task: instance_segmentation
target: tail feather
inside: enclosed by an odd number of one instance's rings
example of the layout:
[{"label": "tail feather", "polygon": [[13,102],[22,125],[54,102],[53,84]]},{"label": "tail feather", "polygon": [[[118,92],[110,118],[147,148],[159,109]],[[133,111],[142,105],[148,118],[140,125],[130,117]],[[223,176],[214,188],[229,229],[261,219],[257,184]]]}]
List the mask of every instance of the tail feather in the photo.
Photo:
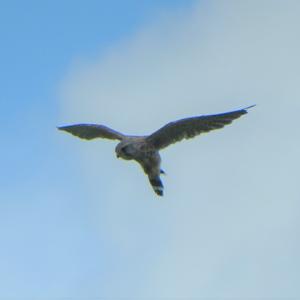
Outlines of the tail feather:
[{"label": "tail feather", "polygon": [[163,196],[163,188],[164,188],[159,176],[158,176],[154,178],[151,178],[149,177],[150,184],[152,185],[153,189],[157,195],[162,196]]},{"label": "tail feather", "polygon": [[166,175],[165,171],[161,169],[160,170],[160,174]]}]

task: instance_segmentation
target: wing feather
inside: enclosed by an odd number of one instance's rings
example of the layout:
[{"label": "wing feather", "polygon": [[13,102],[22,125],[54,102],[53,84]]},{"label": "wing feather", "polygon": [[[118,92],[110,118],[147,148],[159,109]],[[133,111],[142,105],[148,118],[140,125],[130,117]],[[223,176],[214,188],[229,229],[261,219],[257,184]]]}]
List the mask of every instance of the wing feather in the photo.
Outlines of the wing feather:
[{"label": "wing feather", "polygon": [[182,119],[177,121],[168,123],[157,131],[146,138],[147,142],[155,148],[158,149],[162,149],[172,144],[180,141],[186,139],[192,138],[202,133],[208,132],[215,129],[219,129],[229,124],[234,120],[247,113],[247,109],[253,107],[254,105],[243,109],[230,112],[212,115],[205,115]]},{"label": "wing feather", "polygon": [[124,135],[110,128],[103,125],[91,124],[73,124],[75,125],[71,125],[58,127],[59,131],[60,129],[80,138],[89,140],[97,138],[101,138],[122,140],[124,137]]}]

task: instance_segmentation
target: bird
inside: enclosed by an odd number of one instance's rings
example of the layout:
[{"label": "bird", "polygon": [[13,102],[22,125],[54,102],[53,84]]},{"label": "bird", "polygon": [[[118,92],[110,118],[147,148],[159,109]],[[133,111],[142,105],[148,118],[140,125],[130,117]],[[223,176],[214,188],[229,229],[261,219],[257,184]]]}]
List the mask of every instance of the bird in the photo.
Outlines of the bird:
[{"label": "bird", "polygon": [[82,139],[89,140],[101,138],[119,141],[115,149],[117,158],[136,161],[141,166],[149,181],[155,193],[159,196],[163,196],[164,188],[160,175],[165,173],[161,168],[161,159],[159,151],[175,143],[185,139],[189,139],[212,130],[220,129],[229,124],[234,120],[246,114],[250,108],[256,105],[252,105],[245,108],[233,111],[223,113],[208,115],[203,115],[185,118],[168,123],[153,133],[149,135],[140,136],[128,135],[122,133],[114,130],[104,125],[83,123],[57,127],[57,129],[67,132]]}]

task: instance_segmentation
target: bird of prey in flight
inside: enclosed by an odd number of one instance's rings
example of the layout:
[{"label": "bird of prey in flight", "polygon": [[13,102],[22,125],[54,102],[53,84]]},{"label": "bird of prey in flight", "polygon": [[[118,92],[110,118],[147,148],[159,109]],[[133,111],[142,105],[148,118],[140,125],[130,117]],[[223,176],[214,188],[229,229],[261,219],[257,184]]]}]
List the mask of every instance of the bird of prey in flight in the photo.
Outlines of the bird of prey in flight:
[{"label": "bird of prey in flight", "polygon": [[96,124],[77,124],[58,127],[58,129],[68,132],[77,137],[88,140],[99,138],[104,138],[114,140],[120,140],[115,149],[116,157],[128,160],[134,160],[139,163],[148,177],[149,181],[157,195],[163,196],[163,184],[159,176],[165,172],[160,168],[161,162],[159,151],[174,143],[178,142],[184,139],[192,138],[202,133],[208,132],[215,129],[219,129],[229,124],[234,120],[247,113],[247,110],[255,105],[253,105],[243,109],[219,114],[197,116],[178,120],[167,124],[150,135],[142,136],[136,136],[126,135],[105,126]]}]

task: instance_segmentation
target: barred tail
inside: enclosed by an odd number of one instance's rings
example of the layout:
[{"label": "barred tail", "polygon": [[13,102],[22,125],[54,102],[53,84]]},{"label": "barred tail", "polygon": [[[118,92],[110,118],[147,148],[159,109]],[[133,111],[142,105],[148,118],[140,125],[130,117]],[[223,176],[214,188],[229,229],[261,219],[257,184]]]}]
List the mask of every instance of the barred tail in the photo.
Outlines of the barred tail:
[{"label": "barred tail", "polygon": [[163,188],[164,188],[159,176],[158,176],[154,178],[150,178],[149,176],[149,180],[156,194],[160,196],[163,196]]}]

